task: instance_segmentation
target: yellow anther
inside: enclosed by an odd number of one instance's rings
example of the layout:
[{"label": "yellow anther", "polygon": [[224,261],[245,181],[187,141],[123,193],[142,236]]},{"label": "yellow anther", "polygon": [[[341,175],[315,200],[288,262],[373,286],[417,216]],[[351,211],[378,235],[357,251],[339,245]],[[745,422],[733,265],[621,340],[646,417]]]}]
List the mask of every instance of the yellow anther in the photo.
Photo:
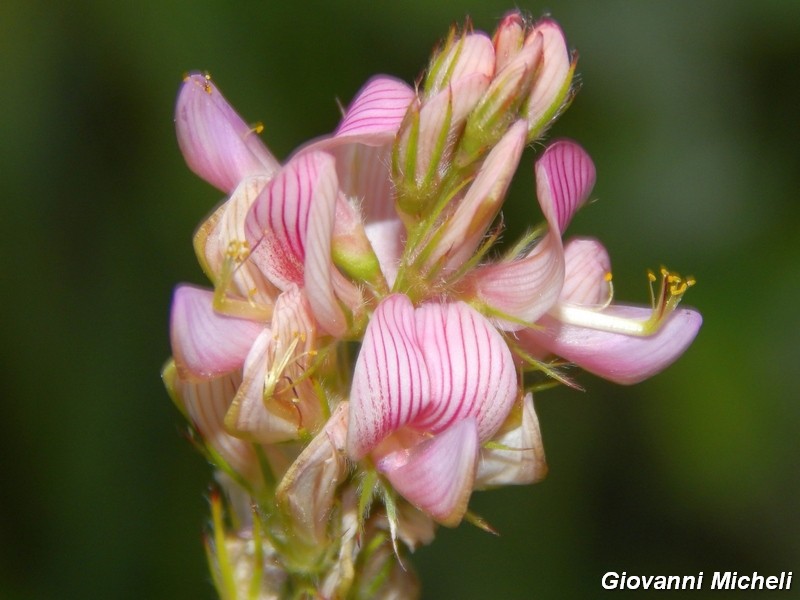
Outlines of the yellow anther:
[{"label": "yellow anther", "polygon": [[213,90],[212,86],[211,85],[211,77],[210,73],[206,72],[204,74],[205,83],[204,81],[204,90],[206,93],[211,94]]},{"label": "yellow anther", "polygon": [[612,281],[613,277],[611,272],[609,271],[604,274],[604,279],[605,281],[610,283]]},{"label": "yellow anther", "polygon": [[249,243],[245,240],[233,240],[230,241],[226,250],[226,257],[236,262],[242,262],[248,258],[250,251]]},{"label": "yellow anther", "polygon": [[258,122],[254,124],[253,125],[250,130],[250,133],[260,134],[264,131],[264,126],[262,122]]}]

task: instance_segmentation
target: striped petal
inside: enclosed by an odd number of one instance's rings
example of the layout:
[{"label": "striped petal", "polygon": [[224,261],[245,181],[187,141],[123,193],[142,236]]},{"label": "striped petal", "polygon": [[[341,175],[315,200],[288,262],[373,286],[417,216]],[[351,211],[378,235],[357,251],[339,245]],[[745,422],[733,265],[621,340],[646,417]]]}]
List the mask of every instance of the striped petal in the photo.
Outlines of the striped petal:
[{"label": "striped petal", "polygon": [[234,110],[207,76],[197,73],[185,77],[176,105],[175,119],[178,142],[188,166],[198,175],[225,193],[231,193],[241,180],[249,176],[262,175],[270,176],[279,170],[279,164],[263,144],[252,127],[246,124]]},{"label": "striped petal", "polygon": [[525,111],[533,137],[539,137],[551,122],[558,114],[567,98],[572,79],[574,68],[563,32],[558,24],[550,19],[544,19],[538,23],[525,41],[525,45],[534,43],[537,37],[542,38],[542,64],[530,92]]},{"label": "striped petal", "polygon": [[480,442],[488,440],[505,420],[516,396],[517,377],[512,357],[504,340],[491,324],[475,310],[463,302],[426,304],[418,308],[415,315],[419,341],[430,380],[430,402],[427,408],[413,424],[417,429],[439,433],[468,417],[475,418]]},{"label": "striped petal", "polygon": [[367,328],[354,371],[350,400],[348,452],[352,458],[359,459],[372,450],[388,436],[416,418],[430,399],[430,383],[417,333],[413,306],[408,298],[402,295],[392,295],[385,299],[376,309]]},{"label": "striped petal", "polygon": [[549,146],[535,164],[537,194],[542,211],[552,230],[557,231],[559,235],[563,233],[575,213],[587,200],[595,183],[596,173],[592,160],[583,148],[571,140],[559,140]]},{"label": "striped petal", "polygon": [[[673,363],[688,347],[694,339],[702,322],[702,316],[691,308],[682,308],[674,311],[655,334],[646,337],[629,335],[574,325],[546,316],[540,320],[540,328],[524,330],[519,333],[520,341],[524,346],[547,351],[562,357],[596,375],[620,384],[634,384],[655,375]],[[648,307],[611,305],[597,314],[646,322],[653,310]]]},{"label": "striped petal", "polygon": [[400,126],[408,106],[415,94],[413,90],[404,82],[394,78],[382,75],[371,78],[356,95],[347,110],[334,135],[335,138],[356,137],[358,142],[380,145],[391,140]]},{"label": "striped petal", "polygon": [[407,500],[445,526],[455,526],[460,522],[467,509],[467,504],[473,487],[478,451],[478,430],[474,418],[467,418],[458,422],[440,434],[415,446],[409,451],[399,451],[386,456],[377,463],[378,470],[384,473],[396,490]]},{"label": "striped petal", "polygon": [[186,285],[182,285],[175,289],[171,310],[170,333],[172,348],[177,368],[181,378],[210,379],[235,370],[241,367],[255,339],[264,329],[263,324],[250,320],[219,314],[213,310],[213,291]]}]

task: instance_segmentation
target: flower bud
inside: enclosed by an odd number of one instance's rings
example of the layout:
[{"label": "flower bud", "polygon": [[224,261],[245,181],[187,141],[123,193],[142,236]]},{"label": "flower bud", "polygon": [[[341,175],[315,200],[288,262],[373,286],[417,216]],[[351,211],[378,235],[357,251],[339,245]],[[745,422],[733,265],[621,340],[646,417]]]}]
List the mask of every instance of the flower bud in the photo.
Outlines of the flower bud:
[{"label": "flower bud", "polygon": [[424,99],[427,100],[447,89],[447,87],[465,78],[475,75],[480,75],[489,80],[494,74],[495,55],[492,43],[486,35],[480,32],[467,34],[455,40],[455,30],[451,29],[450,35],[445,43],[444,47],[432,60],[428,69],[424,89]]},{"label": "flower bud", "polygon": [[495,52],[495,72],[499,72],[522,49],[525,36],[525,23],[523,18],[519,11],[514,11],[507,14],[500,23],[497,28],[493,37],[493,41]]}]

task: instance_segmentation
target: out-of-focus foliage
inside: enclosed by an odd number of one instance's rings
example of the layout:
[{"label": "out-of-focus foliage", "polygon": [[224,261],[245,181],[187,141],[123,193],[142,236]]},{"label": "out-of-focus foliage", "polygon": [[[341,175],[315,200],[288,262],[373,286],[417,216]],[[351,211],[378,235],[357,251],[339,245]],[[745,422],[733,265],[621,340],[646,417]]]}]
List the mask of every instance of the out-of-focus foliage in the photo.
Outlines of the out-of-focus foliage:
[{"label": "out-of-focus foliage", "polygon": [[[207,69],[245,118],[265,123],[264,138],[278,156],[335,126],[339,109],[371,74],[383,71],[412,81],[449,24],[469,14],[478,28],[491,30],[510,4],[502,0],[370,2],[214,2],[143,0],[139,2],[8,0],[0,5],[0,134],[3,343],[0,437],[4,448],[0,505],[0,595],[4,598],[212,598],[199,537],[207,511],[204,495],[210,471],[182,437],[182,425],[157,376],[168,353],[167,318],[171,289],[179,281],[203,281],[189,243],[194,225],[219,199],[219,194],[187,171],[173,138],[172,107],[181,75],[191,69]],[[691,574],[721,570],[773,573],[796,568],[800,554],[797,380],[800,282],[800,150],[800,4],[788,1],[564,2],[518,4],[536,16],[550,10],[580,53],[581,93],[551,134],[575,136],[591,153],[598,168],[597,202],[580,213],[568,232],[601,234],[614,260],[618,299],[647,302],[645,269],[665,264],[699,279],[685,300],[702,309],[706,321],[694,345],[672,369],[644,384],[624,389],[581,374],[586,393],[555,389],[536,398],[551,470],[542,485],[475,495],[472,507],[503,533],[499,540],[464,524],[415,555],[427,598],[589,597],[598,592],[602,573]],[[514,214],[535,210],[530,154],[505,219],[514,235]]]}]

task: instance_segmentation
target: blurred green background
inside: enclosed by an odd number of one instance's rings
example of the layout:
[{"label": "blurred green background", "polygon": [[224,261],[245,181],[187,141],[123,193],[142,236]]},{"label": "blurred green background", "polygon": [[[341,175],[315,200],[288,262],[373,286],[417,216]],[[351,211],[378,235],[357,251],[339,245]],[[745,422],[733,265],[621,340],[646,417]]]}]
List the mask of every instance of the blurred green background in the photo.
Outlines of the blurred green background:
[{"label": "blurred green background", "polygon": [[[212,598],[201,547],[209,468],[182,437],[183,425],[160,384],[159,369],[169,353],[166,319],[172,287],[179,281],[203,282],[189,243],[194,227],[220,197],[186,169],[173,136],[172,105],[184,71],[206,69],[246,120],[265,123],[264,139],[282,159],[303,141],[331,130],[338,120],[337,98],[346,104],[369,75],[382,71],[413,81],[450,23],[470,14],[477,28],[490,30],[513,4],[507,0],[236,2],[142,0],[135,2],[5,0],[0,6],[2,241],[2,489],[0,493],[0,598]],[[697,341],[675,366],[647,383],[625,389],[582,374],[585,393],[562,389],[541,394],[537,401],[551,472],[542,485],[475,494],[472,506],[503,534],[497,539],[467,526],[441,531],[436,543],[414,555],[427,598],[532,598],[595,597],[605,571],[682,575],[719,570],[772,573],[794,570],[800,588],[800,501],[798,370],[800,271],[800,1],[552,1],[521,4],[535,17],[550,11],[580,54],[581,93],[551,134],[577,137],[594,157],[598,168],[597,201],[579,214],[568,233],[599,236],[613,255],[618,299],[647,302],[645,270],[663,264],[699,279],[685,301],[701,308],[706,320]],[[529,154],[512,193],[509,222],[530,221],[535,209]]]}]

